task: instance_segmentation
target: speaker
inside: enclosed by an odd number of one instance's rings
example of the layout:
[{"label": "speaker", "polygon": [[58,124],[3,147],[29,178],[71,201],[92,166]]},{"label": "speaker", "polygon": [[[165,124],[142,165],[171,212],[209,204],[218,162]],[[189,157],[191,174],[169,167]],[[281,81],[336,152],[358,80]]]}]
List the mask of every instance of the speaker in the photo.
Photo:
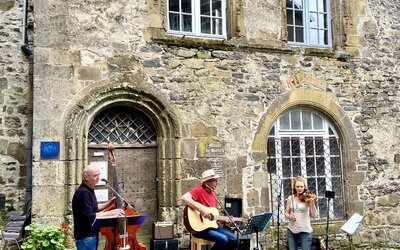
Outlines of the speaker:
[{"label": "speaker", "polygon": [[225,198],[225,208],[228,213],[232,216],[237,217],[241,217],[242,215],[242,199],[240,198]]},{"label": "speaker", "polygon": [[151,239],[150,246],[150,250],[178,250],[178,240],[174,238],[175,239],[161,239],[159,240]]},{"label": "speaker", "polygon": [[240,250],[250,250],[250,239],[239,239],[239,244],[237,249]]},{"label": "speaker", "polygon": [[158,240],[159,239],[169,239],[174,238],[174,232],[173,223],[171,222],[154,222],[152,225],[152,239]]}]

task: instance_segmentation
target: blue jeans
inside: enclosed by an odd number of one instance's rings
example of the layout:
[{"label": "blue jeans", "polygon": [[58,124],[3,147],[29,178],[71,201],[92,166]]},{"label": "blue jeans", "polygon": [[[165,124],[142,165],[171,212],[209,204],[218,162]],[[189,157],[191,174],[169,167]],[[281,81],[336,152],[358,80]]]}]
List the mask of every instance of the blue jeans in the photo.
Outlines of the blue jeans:
[{"label": "blue jeans", "polygon": [[310,233],[302,232],[295,234],[290,231],[290,229],[288,229],[287,232],[288,244],[289,250],[297,250],[300,245],[301,249],[304,250],[311,250],[312,242],[312,234]]},{"label": "blue jeans", "polygon": [[204,239],[215,242],[215,243],[211,249],[212,250],[234,249],[238,244],[238,240],[235,234],[223,228],[219,228],[215,229],[214,228],[210,228],[203,231],[194,235],[195,237]]},{"label": "blue jeans", "polygon": [[76,245],[77,249],[78,250],[95,250],[97,249],[98,241],[98,236],[89,236],[91,237],[86,237],[82,239],[78,240],[75,240]]}]

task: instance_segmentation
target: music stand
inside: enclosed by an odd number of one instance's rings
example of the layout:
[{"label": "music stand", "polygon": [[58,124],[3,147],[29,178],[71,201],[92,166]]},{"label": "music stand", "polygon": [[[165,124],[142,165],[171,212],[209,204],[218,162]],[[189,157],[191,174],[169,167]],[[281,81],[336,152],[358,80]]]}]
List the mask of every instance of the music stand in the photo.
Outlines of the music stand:
[{"label": "music stand", "polygon": [[346,233],[349,238],[350,246],[350,250],[352,249],[352,236],[355,234],[363,219],[363,216],[357,213],[354,213],[350,219],[340,228],[340,230]]},{"label": "music stand", "polygon": [[118,226],[120,222],[122,222],[126,219],[126,224],[129,225],[142,225],[147,218],[147,216],[145,215],[139,215],[135,216],[117,217],[106,217],[96,218],[93,223],[92,222],[91,228],[97,228],[112,227],[116,227]]},{"label": "music stand", "polygon": [[259,246],[258,233],[264,230],[265,228],[268,224],[270,220],[273,215],[273,212],[266,212],[261,214],[255,215],[249,219],[249,221],[247,225],[244,229],[240,231],[241,235],[245,235],[250,234],[254,232],[256,233],[256,244],[257,246],[253,249],[255,250],[259,250]]}]

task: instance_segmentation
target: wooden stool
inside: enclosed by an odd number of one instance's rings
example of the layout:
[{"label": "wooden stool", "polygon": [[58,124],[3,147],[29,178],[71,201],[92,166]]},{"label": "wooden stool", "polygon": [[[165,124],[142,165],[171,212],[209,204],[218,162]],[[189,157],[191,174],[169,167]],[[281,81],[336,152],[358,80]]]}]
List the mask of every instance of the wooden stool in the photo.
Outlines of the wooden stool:
[{"label": "wooden stool", "polygon": [[197,238],[192,235],[191,238],[191,250],[209,250],[212,246],[215,243],[204,239]]}]

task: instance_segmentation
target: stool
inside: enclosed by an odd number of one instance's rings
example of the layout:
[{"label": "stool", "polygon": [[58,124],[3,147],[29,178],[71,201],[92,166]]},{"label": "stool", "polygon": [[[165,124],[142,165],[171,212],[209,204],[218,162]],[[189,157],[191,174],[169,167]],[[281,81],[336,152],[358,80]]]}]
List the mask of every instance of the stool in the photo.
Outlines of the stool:
[{"label": "stool", "polygon": [[191,250],[209,250],[212,246],[215,243],[204,239],[197,238],[192,235],[191,238]]}]

